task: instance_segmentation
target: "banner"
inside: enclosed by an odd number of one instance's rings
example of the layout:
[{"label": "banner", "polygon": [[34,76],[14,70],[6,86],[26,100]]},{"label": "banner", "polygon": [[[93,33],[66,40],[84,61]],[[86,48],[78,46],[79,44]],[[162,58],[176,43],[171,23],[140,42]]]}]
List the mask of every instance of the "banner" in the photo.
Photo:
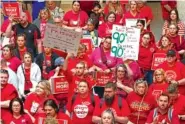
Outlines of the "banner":
[{"label": "banner", "polygon": [[80,40],[80,44],[81,43],[85,45],[87,49],[86,53],[89,54],[91,54],[93,50],[92,49],[92,40],[90,39],[86,39],[84,38]]},{"label": "banner", "polygon": [[156,70],[158,66],[164,62],[165,60],[166,62],[166,54],[164,53],[154,53],[153,56],[152,65],[151,69],[154,70]]},{"label": "banner", "polygon": [[96,72],[96,77],[95,78],[96,82],[96,86],[99,86],[104,87],[106,83],[112,79],[113,75],[112,73],[105,74],[104,72]]},{"label": "banner", "polygon": [[46,24],[46,28],[45,32],[43,45],[48,47],[53,48],[59,49],[66,52],[74,53],[74,55],[77,55],[77,53],[80,41],[82,34],[82,32],[78,32],[68,29],[63,28],[53,24],[48,23]]},{"label": "banner", "polygon": [[113,25],[112,35],[111,52],[111,56],[113,56],[125,59],[125,60],[127,59],[138,60],[139,48],[140,32],[140,30],[136,28],[130,28],[123,26],[117,25]]},{"label": "banner", "polygon": [[136,28],[137,26],[137,21],[140,20],[144,20],[145,21],[145,25],[144,29],[147,29],[146,23],[146,19],[142,18],[144,19],[126,19],[126,27],[132,27]]},{"label": "banner", "polygon": [[15,2],[3,2],[3,7],[5,15],[8,16],[20,17],[20,14],[19,3]]},{"label": "banner", "polygon": [[60,77],[55,77],[51,78],[51,90],[53,94],[64,93],[68,93],[69,89],[69,84],[65,77],[63,76],[58,76]]}]

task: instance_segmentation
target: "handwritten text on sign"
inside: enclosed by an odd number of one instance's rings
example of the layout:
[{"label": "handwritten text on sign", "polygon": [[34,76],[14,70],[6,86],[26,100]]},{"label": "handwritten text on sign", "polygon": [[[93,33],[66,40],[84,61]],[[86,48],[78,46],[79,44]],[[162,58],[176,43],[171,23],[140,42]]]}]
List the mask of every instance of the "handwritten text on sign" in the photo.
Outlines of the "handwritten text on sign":
[{"label": "handwritten text on sign", "polygon": [[75,54],[76,56],[78,49],[79,45],[82,34],[81,32],[77,32],[72,30],[63,28],[61,27],[55,26],[57,25],[47,23],[46,27],[46,31],[45,32],[43,45],[51,48],[61,49],[59,50],[70,52]]},{"label": "handwritten text on sign", "polygon": [[111,52],[111,56],[115,56],[120,58],[129,59],[137,60],[138,58],[139,47],[140,31],[139,29],[133,28],[132,27],[130,28],[124,27],[126,26],[113,25],[112,41]]}]

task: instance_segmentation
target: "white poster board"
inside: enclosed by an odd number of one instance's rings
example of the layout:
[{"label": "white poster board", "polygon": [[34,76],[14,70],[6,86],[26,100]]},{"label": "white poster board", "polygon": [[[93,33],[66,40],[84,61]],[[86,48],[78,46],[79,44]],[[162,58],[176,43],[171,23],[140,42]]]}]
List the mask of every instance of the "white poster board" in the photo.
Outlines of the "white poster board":
[{"label": "white poster board", "polygon": [[144,20],[145,21],[145,25],[144,29],[147,29],[146,23],[146,19],[142,18],[143,19],[126,19],[126,27],[132,27],[136,28],[137,26],[137,24],[136,24],[138,20]]},{"label": "white poster board", "polygon": [[139,46],[140,34],[140,30],[136,28],[128,28],[124,26],[117,25],[113,25],[112,41],[111,48],[111,56],[119,57],[120,58],[127,59],[138,60]]},{"label": "white poster board", "polygon": [[82,32],[78,32],[68,29],[63,28],[55,25],[53,24],[48,23],[46,24],[46,28],[45,32],[43,45],[48,47],[53,48],[60,49],[60,50],[72,53],[74,53],[74,55],[76,55],[78,50],[79,45],[81,37],[82,37]]}]

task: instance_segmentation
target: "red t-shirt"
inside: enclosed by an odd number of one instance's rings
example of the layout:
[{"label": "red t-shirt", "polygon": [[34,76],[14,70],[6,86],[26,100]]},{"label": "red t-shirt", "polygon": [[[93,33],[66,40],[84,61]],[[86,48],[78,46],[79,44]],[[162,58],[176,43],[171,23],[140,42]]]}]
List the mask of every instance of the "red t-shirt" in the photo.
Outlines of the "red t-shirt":
[{"label": "red t-shirt", "polygon": [[147,48],[142,46],[140,43],[139,50],[138,63],[140,67],[144,69],[149,70],[151,69],[152,59],[153,61],[153,55],[156,50],[156,48],[155,44],[150,44]]},{"label": "red t-shirt", "polygon": [[100,38],[103,38],[107,36],[111,36],[112,34],[112,32],[113,24],[117,24],[115,23],[111,23],[105,22],[101,24],[98,28],[98,34]]},{"label": "red t-shirt", "polygon": [[[181,124],[179,121],[178,115],[176,113],[172,112],[172,118],[171,120],[168,116],[168,112],[164,114],[159,113],[161,112],[155,111],[158,113],[156,113],[158,117],[158,119],[157,124],[159,123],[172,124]],[[152,123],[154,119],[153,117],[154,113],[154,110],[152,110],[148,116],[146,123]]]},{"label": "red t-shirt", "polygon": [[77,14],[75,13],[71,10],[69,11],[65,14],[63,19],[64,23],[66,23],[67,26],[74,27],[79,27],[77,26],[82,27],[84,27],[86,24],[88,20],[88,15],[85,13],[87,12],[81,11],[78,13]]},{"label": "red t-shirt", "polygon": [[21,66],[21,62],[20,59],[14,56],[15,57],[13,57],[8,60],[6,60],[7,62],[8,68],[9,66],[11,70],[12,69],[16,74],[17,70],[17,68],[18,68],[20,64]]},{"label": "red t-shirt", "polygon": [[155,97],[155,99],[157,99],[159,95],[166,91],[166,90],[169,85],[168,83],[164,83],[160,84],[161,83],[155,83],[155,82],[151,84],[148,90],[149,93]]},{"label": "red t-shirt", "polygon": [[141,96],[140,96],[134,92],[132,92],[128,94],[127,99],[126,99],[128,104],[130,108],[131,113],[129,117],[129,120],[133,123],[137,123],[137,118],[139,113],[140,113],[139,124],[144,124],[146,122],[148,114],[149,114],[150,110],[152,110],[153,109],[155,105],[155,101],[153,97],[151,97],[153,96],[147,93],[144,98],[142,104],[141,103],[143,97]]},{"label": "red t-shirt", "polygon": [[[173,48],[176,48],[174,49],[178,51],[181,50],[182,43],[183,45],[185,41],[183,38],[180,38],[182,36],[177,35],[175,36],[169,36],[173,45]],[[181,41],[179,40],[181,39]]]},{"label": "red t-shirt", "polygon": [[42,75],[44,78],[44,79],[48,79],[49,77],[49,75],[46,71],[46,67],[51,67],[51,55],[47,56],[46,54],[45,56],[42,67],[43,68]]},{"label": "red t-shirt", "polygon": [[[67,115],[60,112],[57,114],[56,120],[57,119],[58,120],[58,124],[73,124],[71,121],[71,120]],[[44,124],[44,120],[46,119],[46,114],[44,113],[40,114],[39,114],[35,121],[35,124]]]},{"label": "red t-shirt", "polygon": [[11,113],[10,115],[6,116],[7,117],[3,120],[5,124],[33,124],[31,119],[29,115],[27,114],[25,114],[21,115],[21,117],[17,119],[14,117],[13,116]]},{"label": "red t-shirt", "polygon": [[[67,106],[67,110],[71,113],[73,113],[72,120],[73,124],[93,124],[92,119],[94,109],[94,105],[93,107],[90,94],[85,98],[81,98],[79,94],[78,93],[74,101],[73,106],[71,102],[72,100],[68,102]],[[96,105],[99,101],[99,100],[98,96],[94,96],[94,101]]]},{"label": "red t-shirt", "polygon": [[118,96],[116,96],[115,95],[114,100],[111,106],[107,106],[105,102],[105,100],[103,103],[101,107],[100,108],[100,104],[101,102],[95,106],[95,107],[94,111],[93,116],[97,116],[101,117],[101,113],[107,109],[110,108],[113,112],[115,114],[118,116],[124,117],[128,117],[130,114],[130,110],[128,105],[125,99],[123,97],[122,102],[122,108],[120,109],[118,105]]},{"label": "red t-shirt", "polygon": [[[5,84],[7,85],[3,87],[5,88],[1,88],[1,90],[0,101],[4,101],[11,100],[14,98],[18,97],[18,94],[15,88],[12,84]],[[9,109],[7,108],[1,108],[1,116],[2,118],[6,117],[6,114],[9,113]]]},{"label": "red t-shirt", "polygon": [[[180,95],[180,93],[178,97],[172,105],[172,106],[174,110],[174,112],[175,112],[179,115],[185,115],[185,103],[184,105],[185,100],[185,96],[184,95]],[[182,121],[181,119],[180,124],[185,124],[185,120]]]},{"label": "red t-shirt", "polygon": [[175,0],[171,1],[161,0],[162,16],[164,20],[168,20],[169,19],[169,15],[170,15],[169,11],[167,11],[165,7],[164,6],[164,5],[168,5],[172,8],[170,9],[175,9],[177,4],[177,1]]},{"label": "red t-shirt", "polygon": [[[158,69],[159,68],[162,68],[165,72],[166,78],[169,80],[175,80],[177,81],[182,79],[185,78],[185,64],[184,66],[181,62],[177,61],[174,65],[175,66],[170,67],[167,62],[162,63],[164,64],[159,65]],[[178,86],[180,94],[185,95],[185,89],[184,91],[185,85],[180,85]]]},{"label": "red t-shirt", "polygon": [[25,46],[23,50],[20,50],[19,48],[19,53],[21,60],[23,60],[23,56],[24,54],[27,50],[27,48]]},{"label": "red t-shirt", "polygon": [[52,99],[56,101],[57,104],[57,102],[53,96],[54,95],[51,95],[46,98],[42,97],[44,96],[39,96],[35,93],[33,93],[31,94],[26,97],[25,106],[24,106],[26,110],[30,111],[29,112],[32,116],[37,117],[39,113],[44,113],[43,109],[43,105],[44,101],[48,99]]},{"label": "red t-shirt", "polygon": [[31,69],[30,68],[26,69],[25,67],[24,71],[25,75],[25,90],[30,90],[32,87],[32,83],[30,79],[30,71]]},{"label": "red t-shirt", "polygon": [[135,16],[133,15],[132,15],[130,11],[129,11],[125,13],[123,20],[123,25],[127,24],[126,23],[126,19],[137,19],[141,17],[139,13],[138,12]]}]

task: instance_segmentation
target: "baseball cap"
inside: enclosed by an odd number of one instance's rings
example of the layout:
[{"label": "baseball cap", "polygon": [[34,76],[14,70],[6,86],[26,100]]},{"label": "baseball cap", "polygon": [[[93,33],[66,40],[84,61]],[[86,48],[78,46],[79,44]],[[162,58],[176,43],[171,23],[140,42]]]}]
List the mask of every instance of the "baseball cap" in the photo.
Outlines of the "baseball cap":
[{"label": "baseball cap", "polygon": [[172,49],[167,51],[167,56],[172,56],[172,57],[176,56],[176,51]]},{"label": "baseball cap", "polygon": [[63,65],[64,63],[64,58],[62,57],[57,57],[59,58],[55,59],[54,65],[57,66]]}]

